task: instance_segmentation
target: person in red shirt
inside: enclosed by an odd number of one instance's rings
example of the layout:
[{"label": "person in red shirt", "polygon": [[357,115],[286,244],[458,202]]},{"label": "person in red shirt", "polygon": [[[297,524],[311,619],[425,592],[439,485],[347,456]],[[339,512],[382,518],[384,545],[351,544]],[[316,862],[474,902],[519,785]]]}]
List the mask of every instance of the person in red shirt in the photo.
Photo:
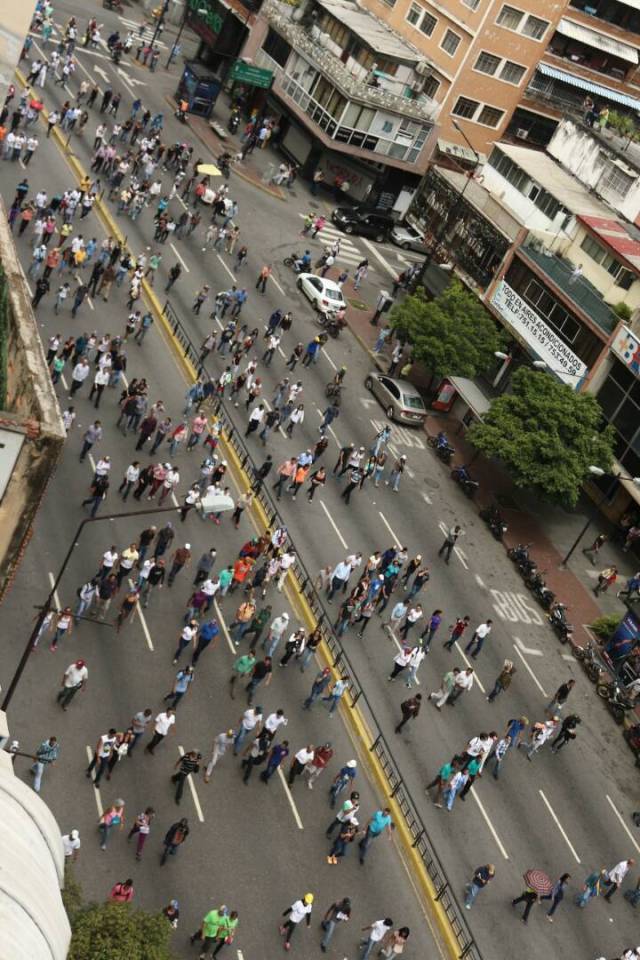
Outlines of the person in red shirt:
[{"label": "person in red shirt", "polygon": [[231,593],[244,583],[255,562],[251,557],[240,557],[235,563],[233,569],[233,579],[229,589]]}]

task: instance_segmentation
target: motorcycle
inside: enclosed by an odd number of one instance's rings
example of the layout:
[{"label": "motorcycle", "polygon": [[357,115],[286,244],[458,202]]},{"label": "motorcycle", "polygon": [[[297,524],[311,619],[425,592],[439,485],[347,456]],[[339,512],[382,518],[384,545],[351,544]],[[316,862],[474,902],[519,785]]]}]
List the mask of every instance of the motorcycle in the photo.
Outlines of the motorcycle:
[{"label": "motorcycle", "polygon": [[234,134],[237,132],[240,122],[241,117],[239,111],[234,109],[230,114],[227,126],[230,133]]},{"label": "motorcycle", "polygon": [[103,0],[103,7],[108,10],[113,10],[119,13],[123,14],[123,6],[121,0]]},{"label": "motorcycle", "polygon": [[179,106],[174,112],[174,115],[181,123],[186,124],[186,118],[187,110],[183,111]]},{"label": "motorcycle", "polygon": [[110,55],[113,62],[117,65],[120,63],[122,56],[123,50],[122,45],[118,45],[112,47],[110,51]]},{"label": "motorcycle", "polygon": [[589,641],[585,647],[575,647],[573,652],[577,660],[581,662],[590,680],[596,684],[600,683],[604,676],[604,672],[597,658],[593,642]]},{"label": "motorcycle", "polygon": [[217,161],[217,165],[225,179],[229,180],[232,158],[230,154],[226,152],[220,156]]},{"label": "motorcycle", "polygon": [[547,619],[557,634],[561,643],[566,643],[573,632],[573,625],[568,622],[566,618],[566,610],[568,609],[566,605],[558,601],[552,605]]},{"label": "motorcycle", "polygon": [[492,504],[491,506],[480,511],[480,516],[488,525],[494,537],[499,541],[502,539],[508,528],[503,519],[497,504]]},{"label": "motorcycle", "polygon": [[445,431],[441,431],[435,436],[429,436],[427,442],[429,447],[433,448],[437,448],[439,446],[448,445],[448,437]]},{"label": "motorcycle", "polygon": [[616,723],[621,725],[627,712],[634,709],[636,703],[634,699],[628,697],[624,692],[622,685],[619,680],[615,679],[607,681],[601,679],[596,686],[596,694],[607,701],[607,705],[613,716]]},{"label": "motorcycle", "polygon": [[479,483],[471,478],[465,465],[454,468],[451,472],[451,478],[461,486],[466,496],[472,499],[479,487]]},{"label": "motorcycle", "polygon": [[517,544],[517,545],[507,550],[507,556],[515,563],[519,566],[521,562],[529,558],[529,549],[532,544]]},{"label": "motorcycle", "polygon": [[306,264],[301,265],[303,258],[295,253],[283,259],[284,265],[294,270],[295,273],[302,273],[309,272],[311,265],[310,261]]},{"label": "motorcycle", "polygon": [[341,330],[346,324],[343,310],[337,311],[329,311],[325,314],[317,313],[316,318],[317,323],[334,339],[338,338]]},{"label": "motorcycle", "polygon": [[444,431],[440,431],[436,437],[428,436],[428,445],[433,449],[435,449],[437,455],[444,463],[448,464],[455,452],[455,448],[449,444],[447,435]]}]

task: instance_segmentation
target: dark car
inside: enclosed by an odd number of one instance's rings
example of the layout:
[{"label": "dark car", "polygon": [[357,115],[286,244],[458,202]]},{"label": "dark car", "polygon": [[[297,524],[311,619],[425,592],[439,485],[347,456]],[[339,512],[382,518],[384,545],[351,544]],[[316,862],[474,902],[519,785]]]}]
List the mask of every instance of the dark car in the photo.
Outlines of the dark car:
[{"label": "dark car", "polygon": [[331,218],[334,224],[348,234],[355,234],[370,237],[379,242],[386,241],[395,223],[395,219],[390,214],[374,210],[370,210],[355,206],[357,207],[338,207],[332,213]]}]

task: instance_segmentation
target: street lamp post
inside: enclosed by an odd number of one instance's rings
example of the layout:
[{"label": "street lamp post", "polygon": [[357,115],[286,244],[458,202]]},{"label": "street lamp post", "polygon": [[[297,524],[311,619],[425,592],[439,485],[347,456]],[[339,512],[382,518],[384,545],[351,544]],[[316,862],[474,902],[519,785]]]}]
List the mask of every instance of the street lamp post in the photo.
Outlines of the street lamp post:
[{"label": "street lamp post", "polygon": [[72,539],[61,566],[52,585],[48,595],[36,619],[34,626],[6,692],[0,709],[6,713],[33,650],[35,642],[47,614],[54,604],[54,598],[65,571],[87,525],[101,522],[161,513],[174,513],[181,508],[171,507],[159,507],[142,510],[84,518],[80,523]]},{"label": "street lamp post", "polygon": [[[596,518],[596,513],[606,500],[610,498],[614,491],[617,483],[622,480],[631,481],[635,486],[640,487],[640,477],[631,477],[620,474],[613,476],[612,482],[597,502],[594,510],[580,531],[574,542],[561,562],[561,566],[566,567],[570,558],[587,532],[589,528]],[[606,472],[600,468],[594,466],[590,466],[588,471],[591,475],[599,477],[605,476]]]},{"label": "street lamp post", "polygon": [[164,0],[161,10],[157,18],[156,26],[149,45],[151,50],[153,51],[155,42],[158,34],[164,25],[164,19],[168,9],[170,0]]},{"label": "street lamp post", "polygon": [[[174,56],[174,52],[178,46],[184,29],[186,24],[189,8],[188,0],[185,0],[183,16],[177,37],[171,46],[169,55],[164,69],[168,69]],[[197,9],[197,14],[203,16],[208,12],[207,9],[202,7]]]},{"label": "street lamp post", "polygon": [[454,118],[452,120],[453,125],[463,138],[474,155],[475,161],[472,169],[468,174],[464,185],[456,201],[451,208],[449,212],[443,219],[441,225],[419,270],[415,276],[412,285],[413,290],[423,283],[427,270],[431,263],[434,255],[444,236],[449,222],[457,213],[462,206],[465,192],[469,183],[481,162],[481,158],[468,139],[466,135]]}]

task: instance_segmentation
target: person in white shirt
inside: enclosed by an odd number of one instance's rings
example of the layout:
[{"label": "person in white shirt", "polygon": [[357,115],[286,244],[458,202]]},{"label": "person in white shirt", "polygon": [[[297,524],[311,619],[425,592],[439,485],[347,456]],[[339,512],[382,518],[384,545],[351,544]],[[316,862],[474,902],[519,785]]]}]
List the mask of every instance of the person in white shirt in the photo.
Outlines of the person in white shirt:
[{"label": "person in white shirt", "polygon": [[400,630],[400,633],[403,641],[406,641],[409,630],[423,617],[423,612],[421,604],[417,603],[416,606],[408,610],[404,623]]},{"label": "person in white shirt", "polygon": [[95,477],[97,478],[101,477],[108,476],[112,466],[110,458],[107,454],[104,457],[99,459],[96,465],[95,470]]},{"label": "person in white shirt", "polygon": [[479,625],[474,632],[470,640],[465,647],[465,652],[468,654],[475,645],[475,649],[471,656],[475,660],[479,654],[486,639],[490,633],[492,628],[492,619],[488,619]]},{"label": "person in white shirt", "polygon": [[292,787],[295,780],[305,769],[307,764],[311,763],[314,757],[314,744],[310,744],[302,748],[295,754],[291,764],[287,780],[289,787]]},{"label": "person in white shirt", "polygon": [[145,753],[154,754],[156,746],[162,742],[172,729],[175,723],[175,710],[167,707],[167,710],[157,715],[155,719],[154,733],[149,743],[145,748]]},{"label": "person in white shirt", "polygon": [[454,687],[447,701],[452,706],[462,694],[472,689],[474,681],[474,671],[472,667],[459,671],[455,678]]},{"label": "person in white shirt", "polygon": [[398,652],[394,658],[394,666],[392,671],[388,678],[389,681],[394,681],[400,673],[404,671],[410,662],[413,653],[413,649],[405,646]]},{"label": "person in white shirt", "polygon": [[265,651],[267,656],[272,657],[278,645],[289,625],[289,614],[285,612],[280,616],[274,619],[271,624],[267,637],[262,641],[262,646]]},{"label": "person in white shirt", "polygon": [[[123,501],[126,501],[132,488],[138,481],[140,473],[140,468],[139,461],[133,461],[127,468],[123,479],[117,491],[121,494]],[[109,376],[107,372],[107,381],[108,383]]]},{"label": "person in white shirt", "polygon": [[72,373],[72,381],[69,395],[70,399],[82,385],[89,375],[90,371],[90,366],[86,358],[82,358],[75,366]]},{"label": "person in white shirt", "polygon": [[270,741],[273,740],[279,728],[288,724],[288,719],[284,716],[284,712],[281,708],[267,716],[264,726],[264,729]]},{"label": "person in white shirt", "polygon": [[247,736],[255,730],[255,738],[259,735],[262,728],[263,717],[261,705],[255,707],[249,707],[244,713],[241,719],[239,728],[234,737],[234,746],[233,752],[236,757]]},{"label": "person in white shirt", "polygon": [[70,702],[78,691],[85,688],[88,677],[88,671],[84,660],[80,659],[67,666],[62,679],[62,686],[56,698],[64,711],[66,711]]},{"label": "person in white shirt", "polygon": [[102,563],[98,576],[100,579],[104,579],[111,573],[119,555],[114,545],[103,554]]},{"label": "person in white shirt", "polygon": [[334,569],[331,576],[330,588],[327,594],[328,603],[332,603],[332,599],[335,593],[339,590],[346,587],[351,571],[351,565],[345,561],[341,561]]},{"label": "person in white shirt", "polygon": [[81,843],[78,829],[72,829],[69,834],[61,836],[65,859],[72,862],[76,862]]},{"label": "person in white shirt", "polygon": [[418,683],[420,682],[417,677],[417,672],[422,662],[426,658],[426,653],[422,645],[420,645],[413,648],[411,658],[409,662],[409,673],[405,684],[407,688],[411,688],[414,683]]},{"label": "person in white shirt", "polygon": [[296,562],[296,555],[292,552],[285,552],[279,559],[279,571],[276,585],[279,592],[281,592],[283,588],[287,572]]},{"label": "person in white shirt", "polygon": [[624,880],[635,861],[633,858],[627,860],[621,861],[608,871],[607,876],[607,880],[609,887],[605,895],[604,899],[609,902]]},{"label": "person in white shirt", "polygon": [[374,922],[368,926],[362,928],[362,932],[369,932],[368,939],[361,940],[360,945],[364,950],[361,956],[360,960],[368,960],[371,954],[376,947],[393,928],[393,922],[391,918],[386,918]]},{"label": "person in white shirt", "polygon": [[226,753],[227,748],[233,744],[234,738],[234,730],[228,730],[217,735],[214,741],[211,757],[204,773],[204,782],[208,783],[215,767],[220,758]]},{"label": "person in white shirt", "polygon": [[314,897],[312,893],[306,893],[304,898],[296,900],[288,909],[283,912],[283,916],[288,916],[287,920],[279,929],[281,935],[285,936],[284,950],[289,950],[291,938],[298,924],[305,920],[308,929],[310,925],[311,914]]},{"label": "person in white shirt", "polygon": [[[538,751],[556,732],[560,719],[557,715],[542,723],[536,723],[532,724],[529,743],[525,745],[528,760],[531,761],[533,757]],[[518,745],[522,746],[522,740]]]}]

